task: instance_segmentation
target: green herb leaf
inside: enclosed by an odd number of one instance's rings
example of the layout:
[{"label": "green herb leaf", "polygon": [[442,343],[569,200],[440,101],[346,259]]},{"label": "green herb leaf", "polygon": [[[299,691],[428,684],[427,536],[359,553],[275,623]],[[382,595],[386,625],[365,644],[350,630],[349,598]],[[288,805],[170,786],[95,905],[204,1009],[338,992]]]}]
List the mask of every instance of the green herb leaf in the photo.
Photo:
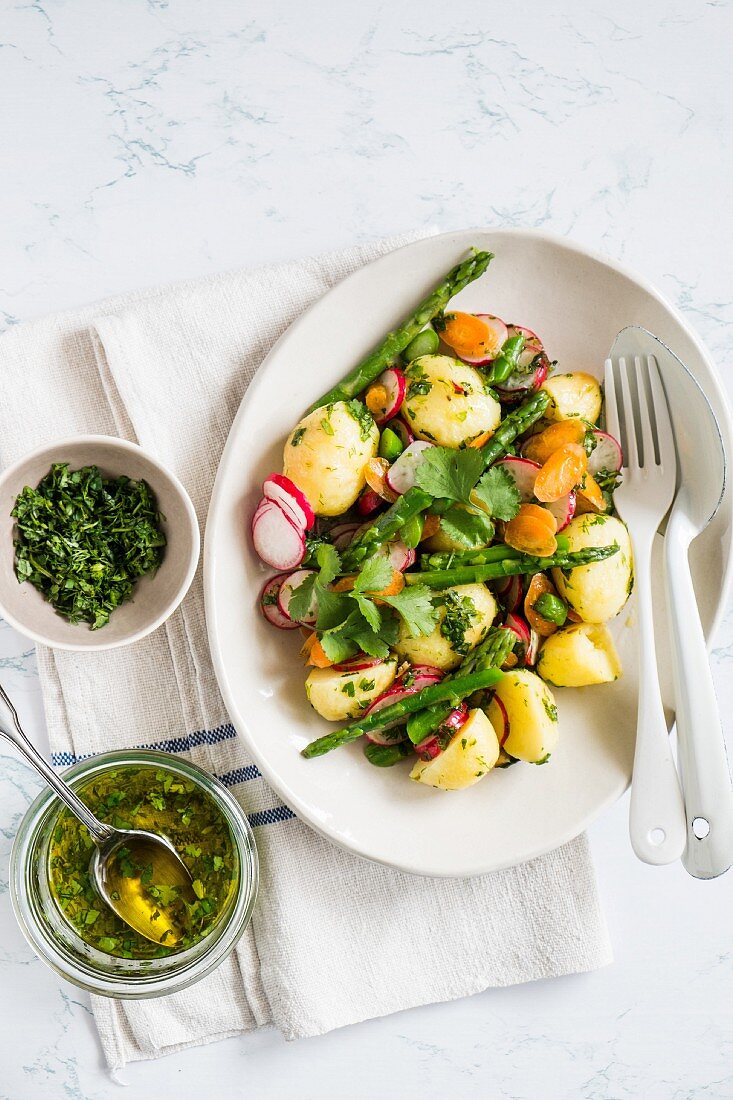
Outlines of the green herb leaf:
[{"label": "green herb leaf", "polygon": [[366,560],[354,583],[354,591],[359,593],[378,592],[387,586],[392,579],[393,569],[388,559],[384,555],[376,554]]},{"label": "green herb leaf", "polygon": [[438,621],[438,612],[433,603],[433,593],[426,586],[417,584],[403,589],[399,594],[381,598],[399,613],[412,637],[430,634]]},{"label": "green herb leaf", "polygon": [[472,494],[472,500],[480,502],[481,506],[485,508],[489,515],[504,521],[509,521],[518,513],[521,503],[521,495],[511,475],[500,466],[493,466],[481,477]]},{"label": "green herb leaf", "polygon": [[416,481],[420,488],[437,498],[449,499],[458,502],[467,502],[472,490],[484,467],[484,462],[481,452],[477,449],[453,450],[441,447],[434,447],[426,450],[422,461],[416,470]]},{"label": "green herb leaf", "polygon": [[300,622],[306,617],[313,598],[316,583],[318,579],[318,575],[315,572],[305,577],[301,583],[293,590],[289,604],[288,611],[289,617]]},{"label": "green herb leaf", "polygon": [[445,535],[468,549],[475,549],[485,546],[490,543],[494,535],[494,524],[486,513],[470,510],[452,505],[441,517],[441,528]]},{"label": "green herb leaf", "polygon": [[361,438],[364,442],[371,437],[375,426],[375,422],[373,417],[366,406],[360,401],[355,398],[346,402],[347,408],[352,417],[356,420],[359,425]]}]

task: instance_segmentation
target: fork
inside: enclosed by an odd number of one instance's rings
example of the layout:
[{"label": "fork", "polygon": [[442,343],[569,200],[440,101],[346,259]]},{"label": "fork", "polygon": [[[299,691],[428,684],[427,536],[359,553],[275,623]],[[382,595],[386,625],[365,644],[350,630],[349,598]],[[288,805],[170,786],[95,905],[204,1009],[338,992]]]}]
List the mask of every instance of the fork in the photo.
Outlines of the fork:
[{"label": "fork", "polygon": [[608,430],[621,439],[623,454],[622,480],[614,495],[614,505],[629,529],[634,552],[635,582],[637,592],[639,681],[637,729],[629,823],[631,841],[635,854],[646,863],[661,865],[680,859],[686,843],[686,823],[683,799],[672,753],[661,697],[655,647],[651,577],[651,556],[654,537],[674,498],[676,483],[676,451],[670,417],[655,357],[650,355],[606,360],[605,374],[606,419]]}]

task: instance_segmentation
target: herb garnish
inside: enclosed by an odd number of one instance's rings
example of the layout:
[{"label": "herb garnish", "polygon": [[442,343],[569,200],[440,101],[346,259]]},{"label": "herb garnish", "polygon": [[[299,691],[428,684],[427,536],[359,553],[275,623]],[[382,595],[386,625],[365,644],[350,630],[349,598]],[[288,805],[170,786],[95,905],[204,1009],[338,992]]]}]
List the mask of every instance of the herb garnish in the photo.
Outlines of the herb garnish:
[{"label": "herb garnish", "polygon": [[445,615],[440,627],[440,634],[447,639],[457,653],[464,655],[469,652],[470,646],[465,637],[467,631],[473,624],[477,617],[475,605],[471,598],[460,594],[454,590],[447,589],[440,598],[445,608]]},{"label": "herb garnish", "polygon": [[166,540],[160,526],[160,516],[154,494],[147,482],[126,477],[103,478],[96,465],[70,471],[68,463],[56,463],[35,489],[26,486],[19,495],[11,514],[16,519],[15,568],[19,582],[28,581],[39,589],[60,615],[72,623],[88,622],[94,630],[106,625],[113,610],[131,597],[135,583],[141,577],[155,572],[160,564]]},{"label": "herb garnish", "polygon": [[359,424],[361,441],[365,441],[369,440],[372,434],[375,424],[374,418],[366,406],[360,400],[352,399],[347,402],[347,408],[352,417]]}]

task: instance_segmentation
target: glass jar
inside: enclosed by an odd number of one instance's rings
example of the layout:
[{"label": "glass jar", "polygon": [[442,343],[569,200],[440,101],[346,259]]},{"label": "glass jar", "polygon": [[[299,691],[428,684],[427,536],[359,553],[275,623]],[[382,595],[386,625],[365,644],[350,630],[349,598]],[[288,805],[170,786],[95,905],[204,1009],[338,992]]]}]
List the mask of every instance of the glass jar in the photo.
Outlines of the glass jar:
[{"label": "glass jar", "polygon": [[92,993],[123,999],[155,998],[187,988],[212,971],[229,955],[249,923],[256,899],[258,884],[258,857],[252,830],[245,813],[227,789],[215,778],[193,764],[172,754],[145,750],[126,750],[99,755],[76,764],[63,773],[65,781],[75,788],[108,769],[129,765],[150,765],[165,769],[195,783],[220,809],[230,829],[237,865],[236,886],[214,927],[203,940],[182,952],[160,958],[133,960],[108,955],[85,943],[61,912],[52,895],[48,875],[49,845],[61,803],[48,788],[30,806],[22,821],[12,849],[10,871],[10,889],[14,911],[24,935],[38,955],[61,976]]}]

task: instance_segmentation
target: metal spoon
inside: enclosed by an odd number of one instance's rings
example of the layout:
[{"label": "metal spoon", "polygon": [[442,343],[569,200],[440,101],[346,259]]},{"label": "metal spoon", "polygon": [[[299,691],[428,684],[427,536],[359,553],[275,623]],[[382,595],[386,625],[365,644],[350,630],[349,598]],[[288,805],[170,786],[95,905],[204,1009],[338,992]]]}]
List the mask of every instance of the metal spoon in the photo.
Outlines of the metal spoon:
[{"label": "metal spoon", "polygon": [[102,899],[130,927],[147,939],[170,946],[176,945],[185,932],[167,907],[150,896],[146,883],[176,888],[177,897],[191,903],[196,900],[189,873],[174,847],[166,837],[142,830],[117,829],[100,821],[66,784],[57,776],[31,743],[22,728],[15,708],[0,684],[0,735],[12,743],[25,759],[44,779],[77,819],[87,828],[95,845],[90,865],[90,875]]},{"label": "metal spoon", "polygon": [[687,871],[696,878],[712,878],[725,872],[733,863],[733,798],[722,726],[688,560],[690,544],[704,531],[717,512],[724,494],[726,475],[726,455],[718,422],[705,394],[689,370],[662,342],[642,328],[631,326],[618,335],[617,342],[638,354],[652,353],[656,356],[672,415],[678,462],[678,489],[668,518],[664,538],[665,581],[672,650],[672,663],[679,763],[686,811],[687,841],[682,860]]}]

